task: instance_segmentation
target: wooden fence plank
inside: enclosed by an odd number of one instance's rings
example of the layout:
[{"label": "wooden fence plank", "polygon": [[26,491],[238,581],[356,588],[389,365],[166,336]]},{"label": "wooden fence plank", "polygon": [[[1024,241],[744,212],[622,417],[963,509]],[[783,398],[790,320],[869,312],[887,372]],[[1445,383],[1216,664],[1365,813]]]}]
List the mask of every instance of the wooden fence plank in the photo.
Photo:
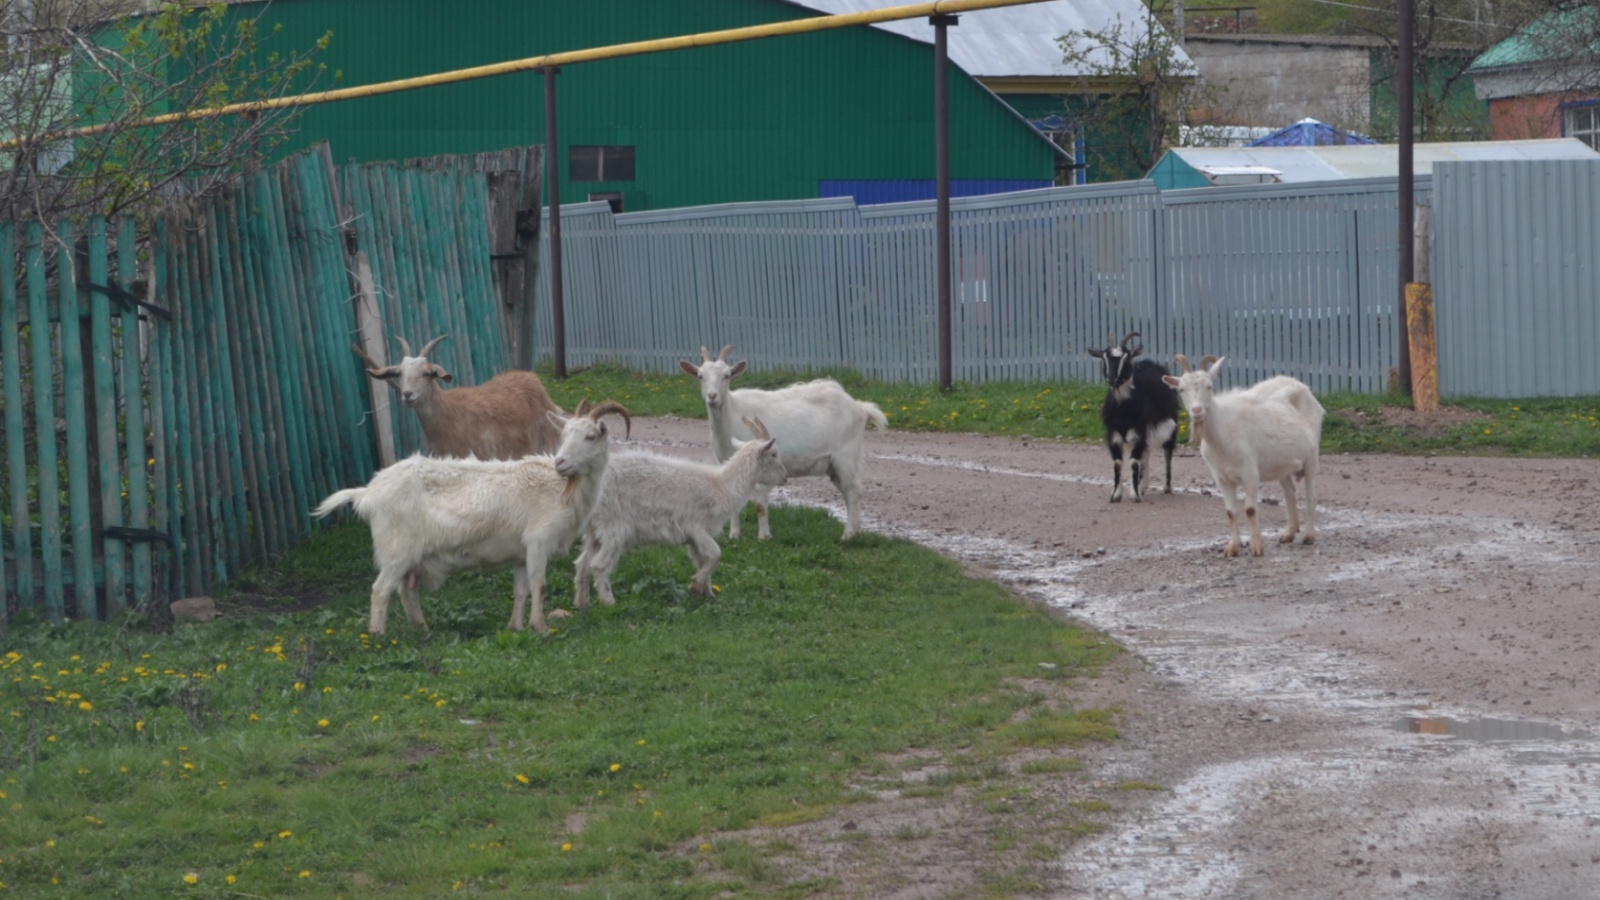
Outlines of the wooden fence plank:
[{"label": "wooden fence plank", "polygon": [[[4,420],[6,435],[7,484],[12,522],[10,538],[14,562],[14,594],[19,611],[31,611],[36,604],[34,589],[34,560],[26,460],[26,434],[24,425],[25,385],[23,379],[18,300],[15,278],[0,279],[0,389],[4,395]],[[0,260],[11,261],[15,259],[15,227],[8,224],[0,227]],[[5,535],[0,533],[0,566],[3,566]],[[4,599],[4,578],[0,575],[0,600]]]},{"label": "wooden fence plank", "polygon": [[[121,317],[121,365],[120,396],[123,413],[127,479],[129,524],[136,529],[151,529],[149,467],[153,458],[149,455],[146,437],[146,379],[141,357],[142,326],[137,308],[124,307]],[[146,609],[152,597],[152,544],[141,540],[132,545],[131,597],[134,609]],[[134,219],[122,218],[117,227],[116,284],[130,288],[136,280],[137,248]],[[155,393],[153,384],[149,395],[153,404]],[[108,590],[108,613],[112,611]]]},{"label": "wooden fence plank", "polygon": [[[90,306],[90,321],[95,409],[100,519],[106,528],[123,526],[123,460],[116,426],[117,414],[111,308],[116,301],[108,294],[90,287],[85,296]],[[100,538],[95,542],[101,549],[106,617],[115,616],[124,607],[126,546],[120,539]],[[90,285],[107,286],[110,280],[107,253],[107,224],[103,217],[92,217],[89,222],[87,272]]]},{"label": "wooden fence plank", "polygon": [[252,494],[245,483],[240,436],[239,398],[235,388],[234,375],[238,362],[234,351],[233,331],[227,298],[232,282],[225,277],[224,267],[231,271],[236,264],[228,229],[220,227],[219,204],[209,203],[206,209],[206,231],[209,241],[207,336],[209,351],[214,357],[213,382],[214,421],[220,429],[216,439],[221,483],[213,489],[221,496],[225,541],[226,567],[217,578],[225,582],[228,573],[238,571],[247,553],[252,533],[260,530],[252,522],[246,499]]},{"label": "wooden fence plank", "polygon": [[50,324],[43,226],[31,221],[26,228],[25,267],[29,306],[29,333],[33,376],[37,475],[44,615],[57,624],[64,620],[64,601],[61,517],[58,467],[59,463],[54,411],[52,344],[55,330]]},{"label": "wooden fence plank", "polygon": [[93,490],[88,459],[88,440],[85,401],[89,397],[74,248],[75,236],[70,223],[64,221],[55,228],[62,251],[58,254],[57,294],[60,323],[60,340],[58,351],[62,359],[63,379],[62,411],[65,424],[67,467],[67,489],[70,517],[72,577],[76,616],[83,618],[96,618],[94,549],[92,499]]}]

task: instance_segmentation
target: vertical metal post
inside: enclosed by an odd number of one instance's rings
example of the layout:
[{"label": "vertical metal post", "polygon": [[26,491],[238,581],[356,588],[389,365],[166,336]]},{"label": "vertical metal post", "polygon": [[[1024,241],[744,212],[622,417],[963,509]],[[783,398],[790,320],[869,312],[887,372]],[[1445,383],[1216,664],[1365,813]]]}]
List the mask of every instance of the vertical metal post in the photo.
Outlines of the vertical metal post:
[{"label": "vertical metal post", "polygon": [[1414,149],[1413,142],[1414,0],[1399,0],[1398,45],[1396,81],[1398,161],[1399,269],[1398,299],[1399,349],[1397,357],[1398,379],[1401,389],[1409,395],[1411,391],[1411,366],[1406,298],[1408,285],[1414,280]]},{"label": "vertical metal post", "polygon": [[564,380],[567,376],[564,317],[564,295],[560,217],[560,153],[557,128],[555,77],[561,70],[557,67],[546,67],[542,70],[544,83],[546,154],[546,187],[548,192],[550,265],[552,316],[552,343],[555,377]]},{"label": "vertical metal post", "polygon": [[941,14],[929,17],[935,29],[935,62],[934,85],[935,90],[936,200],[936,290],[938,309],[938,373],[940,390],[947,392],[952,389],[952,317],[950,224],[950,197],[947,28],[958,23],[958,16]]}]

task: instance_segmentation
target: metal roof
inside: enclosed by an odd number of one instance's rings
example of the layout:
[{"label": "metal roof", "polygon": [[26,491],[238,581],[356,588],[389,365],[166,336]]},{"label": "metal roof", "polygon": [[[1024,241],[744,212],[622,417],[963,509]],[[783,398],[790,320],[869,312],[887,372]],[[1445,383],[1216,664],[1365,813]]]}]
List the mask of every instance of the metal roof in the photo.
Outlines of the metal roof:
[{"label": "metal roof", "polygon": [[[948,50],[951,60],[973,77],[1079,77],[1106,73],[1066,63],[1057,38],[1071,32],[1107,32],[1120,21],[1124,30],[1143,28],[1148,11],[1140,0],[1051,0],[1045,2],[962,13],[957,26],[948,29]],[[904,4],[906,0],[797,0],[797,4],[829,14],[865,12]],[[933,42],[934,30],[924,18],[879,23],[871,26],[929,44]],[[1097,45],[1089,45],[1091,65],[1110,66],[1110,60]],[[1177,46],[1173,47],[1182,67],[1193,67],[1189,57]]]},{"label": "metal roof", "polygon": [[1507,38],[1494,45],[1473,61],[1466,71],[1471,75],[1501,68],[1510,68],[1558,62],[1580,55],[1587,56],[1600,52],[1600,42],[1593,37],[1600,22],[1600,10],[1592,5],[1582,5],[1556,11],[1535,20]]},{"label": "metal roof", "polygon": [[[1174,148],[1167,152],[1198,171],[1211,170],[1226,166],[1259,166],[1278,170],[1282,182],[1308,182],[1394,176],[1398,169],[1398,146],[1393,144],[1296,147]],[[1600,154],[1574,138],[1556,139],[1443,143],[1418,143],[1414,145],[1414,168],[1417,175],[1431,174],[1434,162],[1462,160],[1509,160],[1600,159]]]}]

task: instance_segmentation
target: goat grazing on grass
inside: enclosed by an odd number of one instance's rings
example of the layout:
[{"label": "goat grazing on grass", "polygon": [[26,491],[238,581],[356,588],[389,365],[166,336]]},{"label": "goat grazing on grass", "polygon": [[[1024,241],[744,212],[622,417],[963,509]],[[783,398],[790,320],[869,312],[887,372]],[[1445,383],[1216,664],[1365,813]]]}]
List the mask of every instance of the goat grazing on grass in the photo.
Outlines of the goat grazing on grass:
[{"label": "goat grazing on grass", "polygon": [[600,417],[616,412],[632,431],[628,410],[611,400],[591,408],[584,400],[570,419],[553,412],[546,414],[562,433],[556,454],[508,460],[448,459],[414,455],[379,472],[366,486],[342,490],[327,497],[312,513],[320,519],[347,503],[370,525],[378,574],[371,590],[369,633],[385,632],[390,595],[397,590],[411,624],[425,629],[417,586],[436,588],[451,574],[465,569],[514,566],[514,603],[508,629],[522,630],[524,603],[532,596],[528,625],[538,632],[547,630],[543,610],[546,564],[551,556],[565,553],[581,530],[600,495],[609,455],[607,429]]},{"label": "goat grazing on grass", "polygon": [[1106,432],[1106,444],[1113,461],[1113,489],[1109,502],[1120,502],[1123,496],[1123,466],[1127,462],[1132,497],[1135,502],[1142,501],[1141,482],[1149,483],[1148,463],[1151,447],[1159,444],[1163,449],[1166,467],[1165,493],[1172,494],[1172,456],[1175,448],[1178,419],[1178,397],[1162,380],[1170,373],[1161,364],[1150,359],[1138,359],[1144,345],[1130,346],[1128,342],[1141,335],[1131,331],[1120,343],[1109,337],[1106,348],[1088,348],[1087,353],[1101,362],[1108,391],[1100,413]]},{"label": "goat grazing on grass", "polygon": [[[746,419],[761,419],[778,445],[789,477],[827,475],[844,497],[847,514],[842,539],[848,539],[860,533],[860,474],[865,457],[864,436],[868,424],[887,429],[887,419],[876,404],[853,399],[834,379],[820,379],[770,391],[750,388],[733,390],[730,381],[748,367],[745,359],[730,365],[725,359],[734,346],[729,343],[714,359],[702,345],[702,365],[680,360],[680,368],[699,379],[702,396],[707,408],[713,448],[718,461],[727,461],[735,452],[735,439],[750,440],[754,435],[741,423]],[[770,538],[767,504],[770,488],[757,488],[758,538]],[[729,537],[738,538],[741,530],[737,512],[730,520]]]},{"label": "goat grazing on grass", "polygon": [[452,375],[427,357],[447,334],[429,341],[415,357],[404,339],[396,336],[405,354],[397,365],[380,366],[355,344],[351,348],[364,361],[369,377],[388,382],[398,393],[403,404],[416,413],[428,453],[437,457],[476,457],[480,459],[515,459],[526,455],[554,453],[562,434],[545,413],[561,413],[534,372],[520,370],[504,371],[480,385],[443,390],[437,382],[452,382]]},{"label": "goat grazing on grass", "polygon": [[711,577],[722,553],[714,537],[726,520],[737,514],[754,491],[780,486],[787,481],[779,450],[759,421],[746,421],[746,427],[758,437],[742,444],[726,462],[716,466],[644,452],[617,453],[611,458],[602,494],[585,527],[584,546],[576,562],[576,607],[587,607],[591,572],[596,592],[606,606],[615,604],[609,577],[622,555],[630,549],[651,544],[684,544],[697,568],[688,588],[693,596],[711,596]]},{"label": "goat grazing on grass", "polygon": [[1179,391],[1201,445],[1201,454],[1212,473],[1227,509],[1230,538],[1223,555],[1234,558],[1241,548],[1238,489],[1244,489],[1244,517],[1249,521],[1252,556],[1262,556],[1265,550],[1257,513],[1260,482],[1275,479],[1282,485],[1289,520],[1278,541],[1292,543],[1300,527],[1295,484],[1297,478],[1304,481],[1306,527],[1302,543],[1311,544],[1315,539],[1315,483],[1324,410],[1306,385],[1288,376],[1277,376],[1249,388],[1215,393],[1212,386],[1225,358],[1219,358],[1198,369],[1191,369],[1185,356],[1175,357],[1183,372],[1180,377],[1165,376],[1165,383]]}]

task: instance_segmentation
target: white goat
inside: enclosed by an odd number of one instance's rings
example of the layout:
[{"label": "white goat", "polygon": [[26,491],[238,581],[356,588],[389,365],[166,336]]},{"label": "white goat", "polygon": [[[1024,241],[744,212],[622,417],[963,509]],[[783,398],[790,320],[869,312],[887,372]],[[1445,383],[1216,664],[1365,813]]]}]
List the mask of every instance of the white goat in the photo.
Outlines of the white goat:
[{"label": "white goat", "polygon": [[627,410],[613,401],[604,401],[591,409],[585,400],[570,419],[553,412],[547,414],[561,430],[560,446],[554,456],[529,456],[516,460],[441,459],[414,455],[379,472],[365,487],[341,490],[327,497],[312,513],[321,519],[348,502],[370,526],[378,575],[371,589],[369,633],[385,632],[390,594],[398,591],[410,622],[425,629],[417,585],[436,588],[452,573],[471,568],[514,566],[514,605],[508,629],[522,630],[524,605],[531,592],[532,606],[527,622],[538,632],[547,630],[543,609],[546,563],[551,556],[565,553],[584,525],[600,493],[609,456],[607,428],[599,419],[610,412],[619,414],[632,430]]},{"label": "white goat", "polygon": [[[888,421],[876,404],[852,399],[834,379],[822,379],[792,385],[778,390],[731,389],[731,379],[745,371],[747,360],[730,365],[725,359],[734,346],[729,343],[714,360],[702,345],[703,363],[699,367],[684,359],[679,367],[698,378],[707,409],[714,452],[720,462],[733,456],[735,439],[750,440],[753,436],[742,423],[745,419],[761,419],[780,448],[783,464],[790,477],[827,475],[844,497],[848,518],[841,538],[848,539],[860,533],[860,473],[865,456],[864,433],[869,423],[884,431]],[[758,488],[754,496],[757,506],[759,539],[770,538],[767,503],[771,488]],[[741,530],[737,512],[730,520],[729,537],[738,538]]]},{"label": "white goat", "polygon": [[490,459],[515,459],[531,454],[554,453],[562,434],[545,413],[561,413],[534,372],[519,370],[501,372],[480,385],[443,390],[437,382],[452,382],[453,375],[427,357],[446,334],[429,341],[415,357],[404,339],[396,336],[405,354],[397,365],[380,366],[357,345],[351,347],[364,362],[368,376],[389,383],[404,404],[416,413],[427,450],[432,456]]},{"label": "white goat", "polygon": [[786,475],[775,440],[769,439],[759,420],[746,425],[759,438],[742,444],[729,460],[717,466],[644,452],[618,453],[611,458],[602,494],[585,527],[584,547],[576,562],[576,607],[587,607],[591,571],[596,592],[605,606],[615,604],[609,577],[623,554],[632,548],[653,544],[684,545],[697,569],[688,588],[693,596],[711,596],[711,576],[722,554],[715,537],[725,521],[737,514],[757,488],[771,489],[786,483]]},{"label": "white goat", "polygon": [[1225,357],[1193,370],[1184,356],[1175,357],[1184,372],[1179,377],[1165,376],[1165,383],[1178,390],[1201,445],[1201,454],[1212,473],[1227,509],[1230,537],[1223,554],[1229,558],[1237,556],[1241,546],[1238,489],[1244,487],[1244,514],[1250,524],[1252,556],[1262,556],[1265,550],[1257,514],[1259,486],[1263,480],[1277,480],[1283,487],[1288,522],[1278,541],[1292,542],[1300,527],[1294,479],[1304,479],[1306,522],[1303,543],[1315,542],[1315,479],[1319,458],[1320,433],[1325,411],[1306,385],[1288,376],[1278,376],[1246,389],[1215,393],[1212,386]]}]

